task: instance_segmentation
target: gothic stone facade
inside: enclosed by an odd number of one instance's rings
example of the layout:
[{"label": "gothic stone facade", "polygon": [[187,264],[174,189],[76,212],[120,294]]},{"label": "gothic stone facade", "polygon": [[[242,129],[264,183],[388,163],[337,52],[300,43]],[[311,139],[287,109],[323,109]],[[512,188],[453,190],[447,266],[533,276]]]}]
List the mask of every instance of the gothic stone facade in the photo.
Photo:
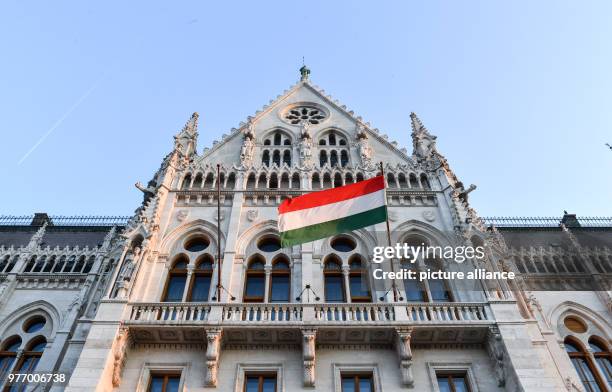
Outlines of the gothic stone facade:
[{"label": "gothic stone facade", "polygon": [[[361,377],[377,391],[441,391],[438,377],[455,377],[469,385],[469,391],[585,391],[585,372],[576,372],[565,347],[574,347],[573,362],[584,360],[599,385],[607,385],[605,363],[609,360],[611,299],[605,283],[610,281],[612,254],[612,227],[584,228],[568,214],[560,225],[545,228],[523,227],[503,228],[485,224],[467,202],[472,187],[463,187],[436,146],[436,139],[412,113],[412,155],[312,84],[305,68],[300,81],[209,148],[197,152],[197,113],[175,137],[174,147],[146,187],[137,183],[145,199],[124,227],[96,226],[65,226],[45,220],[26,226],[3,226],[0,235],[0,342],[3,355],[15,355],[6,365],[18,369],[24,357],[38,355],[37,370],[66,372],[70,383],[50,390],[85,391],[147,391],[153,377],[166,374],[178,383],[181,391],[243,391],[246,378],[260,375],[275,378],[276,391],[342,391],[342,377]],[[380,161],[384,162],[392,242],[485,246],[487,259],[478,263],[442,264],[443,268],[517,272],[516,281],[479,282],[478,289],[463,286],[461,281],[425,282],[419,288],[399,283],[397,295],[368,281],[357,290],[354,278],[372,269],[371,255],[385,224],[283,250],[278,246],[277,207],[287,197],[377,176]],[[594,282],[600,282],[603,288],[593,292]],[[416,269],[428,267],[420,259]],[[223,288],[219,297],[217,275]],[[222,191],[214,190],[218,180]],[[572,290],[559,287],[560,281]]]}]

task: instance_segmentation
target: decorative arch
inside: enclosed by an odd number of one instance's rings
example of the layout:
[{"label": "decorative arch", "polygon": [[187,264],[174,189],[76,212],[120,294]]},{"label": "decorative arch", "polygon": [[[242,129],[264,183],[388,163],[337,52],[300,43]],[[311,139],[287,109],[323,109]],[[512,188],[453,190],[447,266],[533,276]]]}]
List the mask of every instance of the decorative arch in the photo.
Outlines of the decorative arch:
[{"label": "decorative arch", "polygon": [[[551,310],[547,315],[547,319],[552,327],[558,331],[560,326],[563,325],[563,319],[567,316],[573,314],[587,320],[594,325],[607,341],[610,341],[611,337],[609,332],[612,328],[608,321],[597,313],[593,311],[589,308],[581,304],[571,301],[564,301]],[[590,331],[588,335],[592,335],[594,331]]]},{"label": "decorative arch", "polygon": [[38,300],[17,309],[10,313],[0,324],[0,340],[7,338],[9,336],[4,336],[8,328],[13,326],[16,323],[22,320],[24,321],[33,316],[41,313],[46,316],[48,324],[51,324],[51,331],[50,336],[54,336],[61,325],[66,321],[64,317],[68,315],[68,312],[60,313],[54,305],[44,300]]},{"label": "decorative arch", "polygon": [[[205,234],[210,240],[210,246],[214,248],[220,245],[217,242],[217,226],[207,221],[200,219],[195,220],[177,227],[164,236],[161,242],[160,249],[160,254],[170,254],[179,240],[186,238],[191,235],[196,234]],[[222,230],[221,233],[221,242],[223,243],[226,239]]]},{"label": "decorative arch", "polygon": [[403,241],[411,235],[419,235],[428,239],[431,241],[429,245],[435,245],[439,246],[452,245],[454,242],[446,235],[441,231],[433,226],[417,220],[409,220],[399,225],[392,232],[392,241],[399,243]]},{"label": "decorative arch", "polygon": [[[263,144],[266,139],[269,139],[271,143],[270,145],[274,145],[274,134],[279,133],[287,138],[293,142],[294,136],[292,132],[287,128],[283,126],[276,126],[267,129],[261,133],[261,138],[259,142]],[[283,145],[281,141],[281,145]]]},{"label": "decorative arch", "polygon": [[244,257],[248,249],[249,245],[253,243],[256,238],[264,235],[269,234],[278,235],[277,221],[273,220],[267,220],[255,224],[248,228],[245,232],[241,234],[237,240],[236,245],[236,255],[239,257]]}]

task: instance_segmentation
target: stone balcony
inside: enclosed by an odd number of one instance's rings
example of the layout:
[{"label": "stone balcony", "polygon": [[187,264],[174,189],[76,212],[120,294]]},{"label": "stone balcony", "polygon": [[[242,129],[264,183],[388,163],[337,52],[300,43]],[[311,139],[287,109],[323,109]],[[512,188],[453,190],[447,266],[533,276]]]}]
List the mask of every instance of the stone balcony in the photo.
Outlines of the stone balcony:
[{"label": "stone balcony", "polygon": [[489,303],[370,303],[366,304],[348,303],[292,303],[286,304],[266,303],[129,303],[125,324],[133,331],[136,341],[149,342],[183,342],[204,341],[207,329],[220,327],[227,332],[224,336],[225,343],[249,343],[265,341],[269,343],[299,343],[302,329],[316,329],[321,332],[321,341],[332,343],[350,342],[377,343],[391,342],[397,329],[406,328],[413,329],[413,342],[475,343],[480,342],[485,338],[487,328],[495,323]]}]

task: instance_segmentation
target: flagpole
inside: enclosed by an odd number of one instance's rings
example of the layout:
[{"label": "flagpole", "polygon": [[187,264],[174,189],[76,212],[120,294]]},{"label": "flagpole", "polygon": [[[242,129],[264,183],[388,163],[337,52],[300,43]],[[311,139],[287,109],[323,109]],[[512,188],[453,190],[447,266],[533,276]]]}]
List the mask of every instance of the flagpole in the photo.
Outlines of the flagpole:
[{"label": "flagpole", "polygon": [[222,263],[221,258],[221,231],[220,227],[221,223],[221,218],[220,195],[221,195],[220,188],[220,164],[217,164],[217,250],[218,264],[217,268],[218,272],[217,293],[217,302],[221,302],[221,267]]},{"label": "flagpole", "polygon": [[[391,241],[391,237],[390,226],[388,215],[388,211],[387,210],[386,219],[386,225],[388,244],[389,247],[392,247]],[[380,165],[381,176],[383,177],[383,183],[385,183],[385,206],[387,203],[386,187],[384,170],[383,166],[383,162],[381,160]],[[397,289],[395,283],[395,279],[392,279],[392,286],[394,303],[398,301]],[[393,259],[390,260],[391,268],[391,272],[394,273]]]}]

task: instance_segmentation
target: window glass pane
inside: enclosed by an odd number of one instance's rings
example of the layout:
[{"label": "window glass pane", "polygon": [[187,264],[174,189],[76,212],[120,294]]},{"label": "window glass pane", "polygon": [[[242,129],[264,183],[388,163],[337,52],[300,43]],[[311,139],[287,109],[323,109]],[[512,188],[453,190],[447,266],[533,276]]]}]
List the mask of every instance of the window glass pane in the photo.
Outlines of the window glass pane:
[{"label": "window glass pane", "polygon": [[4,379],[4,375],[11,369],[15,359],[15,357],[2,357],[4,358],[0,358],[0,380]]},{"label": "window glass pane", "polygon": [[439,376],[438,379],[438,384],[440,392],[451,392],[451,390],[450,381],[448,377],[444,376]]},{"label": "window glass pane", "polygon": [[352,297],[369,297],[369,293],[368,289],[366,285],[362,284],[362,277],[359,275],[355,276],[349,276],[351,298]]},{"label": "window glass pane", "polygon": [[168,377],[168,382],[166,388],[166,392],[177,392],[179,391],[179,387],[180,377],[176,376],[172,376]]},{"label": "window glass pane", "polygon": [[428,281],[429,283],[430,289],[433,301],[438,301],[443,302],[450,301],[450,297],[448,291],[446,290],[446,286],[444,281],[436,279],[432,279]]},{"label": "window glass pane", "polygon": [[421,302],[425,301],[425,293],[422,288],[421,284],[415,279],[404,279],[404,286],[406,293],[406,300],[414,302]]},{"label": "window glass pane", "polygon": [[194,283],[192,289],[191,301],[195,302],[202,301],[207,301],[208,299],[209,292],[211,280],[211,276],[195,276]]},{"label": "window glass pane", "polygon": [[151,380],[149,391],[150,392],[162,392],[163,390],[163,384],[164,380],[163,376],[153,376]]},{"label": "window glass pane", "polygon": [[372,387],[372,382],[371,378],[367,377],[368,378],[361,378],[360,376],[359,385],[359,392],[372,392],[373,388]]},{"label": "window glass pane", "polygon": [[245,392],[259,392],[258,388],[259,386],[259,377],[253,376],[249,376],[246,381],[246,385]]},{"label": "window glass pane", "polygon": [[265,283],[265,276],[249,276],[247,279],[246,296],[251,297],[263,297],[264,293]]},{"label": "window glass pane", "polygon": [[275,392],[276,388],[276,379],[271,377],[270,377],[263,379],[263,392]]},{"label": "window glass pane", "polygon": [[461,376],[453,376],[453,382],[455,387],[455,391],[458,392],[466,392],[468,391],[465,378]]},{"label": "window glass pane", "polygon": [[280,275],[274,276],[274,274],[271,278],[271,282],[272,286],[271,291],[271,302],[289,302],[289,291],[290,279],[289,275]]},{"label": "window glass pane", "polygon": [[325,276],[325,298],[327,302],[343,302],[344,300],[342,280],[344,278],[341,276]]},{"label": "window glass pane", "polygon": [[612,386],[612,365],[611,361],[607,358],[596,358],[596,360],[600,367],[609,385]]},{"label": "window glass pane", "polygon": [[355,392],[356,388],[355,384],[354,377],[343,377],[342,380],[342,392]]},{"label": "window glass pane", "polygon": [[171,276],[168,284],[166,296],[165,300],[170,302],[175,301],[181,301],[183,294],[186,281],[186,275],[175,275]]}]

